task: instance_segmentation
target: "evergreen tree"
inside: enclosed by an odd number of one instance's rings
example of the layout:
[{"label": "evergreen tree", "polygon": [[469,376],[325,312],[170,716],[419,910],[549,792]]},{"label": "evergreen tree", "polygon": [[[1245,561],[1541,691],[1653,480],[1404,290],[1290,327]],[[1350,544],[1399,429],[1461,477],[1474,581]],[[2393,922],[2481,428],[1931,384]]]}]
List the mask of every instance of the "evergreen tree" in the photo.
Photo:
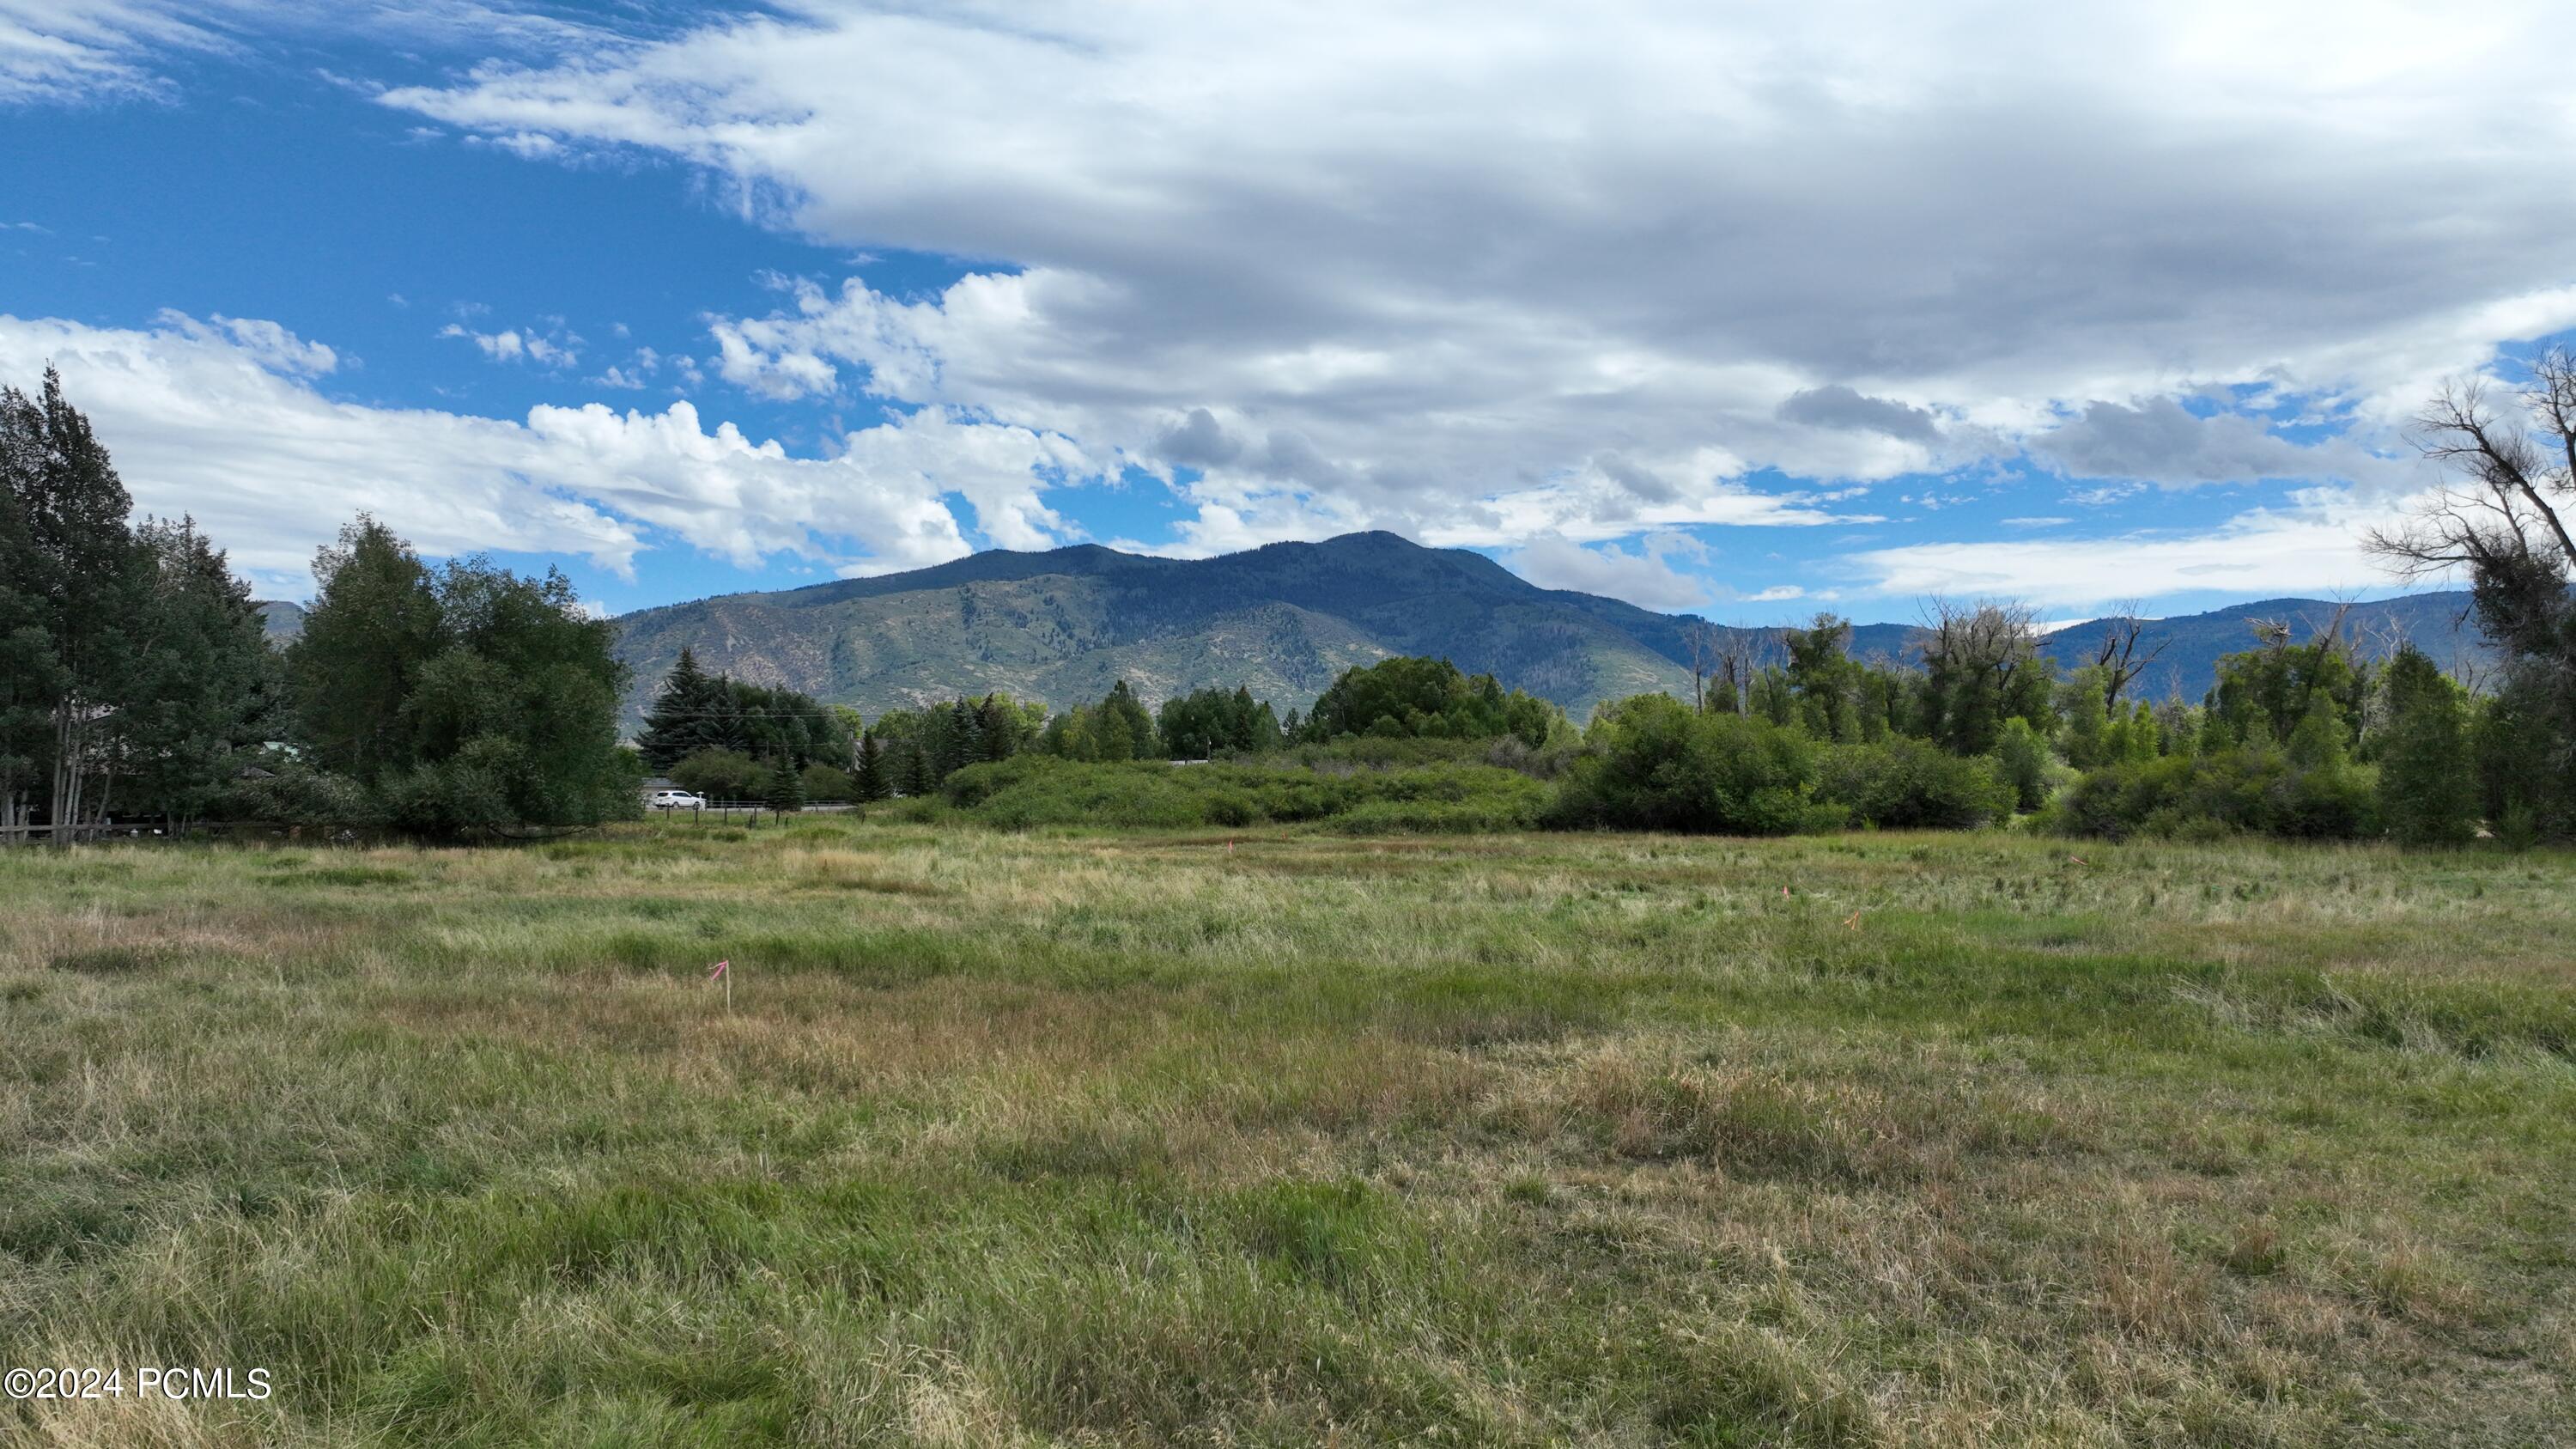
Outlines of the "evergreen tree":
[{"label": "evergreen tree", "polygon": [[21,611],[32,598],[34,616],[45,635],[50,664],[31,681],[51,711],[43,759],[50,765],[47,793],[55,843],[67,845],[100,817],[100,802],[87,793],[107,766],[108,720],[130,666],[128,629],[147,594],[146,562],[128,526],[130,497],[84,415],[64,400],[58,374],[48,368],[37,401],[11,389],[0,391],[0,461],[13,502],[15,545],[28,569],[18,584]]},{"label": "evergreen tree", "polygon": [[928,750],[916,741],[907,752],[902,790],[909,797],[919,798],[932,794],[937,789],[938,779],[933,770]]},{"label": "evergreen tree", "polygon": [[1017,710],[995,694],[989,693],[975,708],[977,737],[980,748],[977,758],[987,761],[997,761],[1009,758],[1019,748],[1019,736],[1024,720]]},{"label": "evergreen tree", "polygon": [[44,567],[29,528],[22,496],[41,449],[41,415],[16,392],[0,393],[0,556],[0,847],[25,841],[13,828],[27,825],[49,781],[55,706],[66,684],[48,626],[47,602],[39,585]]},{"label": "evergreen tree", "polygon": [[1161,753],[1152,717],[1137,698],[1128,683],[1123,678],[1116,681],[1101,705],[1102,713],[1118,720],[1125,727],[1117,733],[1125,748],[1112,754],[1107,743],[1110,736],[1104,732],[1103,758],[1118,759],[1152,758]]},{"label": "evergreen tree", "polygon": [[147,521],[136,531],[149,568],[150,591],[130,630],[129,668],[114,721],[118,768],[134,806],[176,820],[195,818],[258,744],[258,729],[275,665],[247,585],[230,572],[226,559],[190,522]]},{"label": "evergreen tree", "polygon": [[805,802],[805,795],[800,774],[787,759],[782,757],[773,762],[768,773],[763,800],[764,805],[781,814],[801,811]]},{"label": "evergreen tree", "polygon": [[860,735],[853,775],[853,793],[856,800],[863,803],[883,800],[889,797],[891,786],[887,773],[883,750],[874,731],[863,730]]},{"label": "evergreen tree", "polygon": [[2379,792],[2383,818],[2393,835],[2410,845],[2462,844],[2474,835],[2477,821],[2476,779],[2463,720],[2464,692],[2412,645],[2404,647],[2384,670],[2381,683],[2387,720],[2379,749]]},{"label": "evergreen tree", "polygon": [[665,773],[681,759],[700,750],[723,746],[721,722],[725,709],[723,682],[700,668],[691,647],[684,645],[673,669],[669,672],[647,713],[637,743],[646,760],[655,770]]}]

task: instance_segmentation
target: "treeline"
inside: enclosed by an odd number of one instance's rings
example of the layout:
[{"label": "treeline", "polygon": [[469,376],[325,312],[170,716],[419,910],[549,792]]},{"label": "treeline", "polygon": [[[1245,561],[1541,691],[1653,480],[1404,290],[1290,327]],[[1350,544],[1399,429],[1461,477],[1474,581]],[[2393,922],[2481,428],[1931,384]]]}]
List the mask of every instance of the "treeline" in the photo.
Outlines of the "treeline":
[{"label": "treeline", "polygon": [[2517,837],[2538,838],[2532,781],[2517,773],[2518,739],[2483,724],[2494,703],[2473,696],[2409,646],[2375,669],[2333,624],[2300,643],[2282,623],[2260,625],[2254,647],[2222,659],[2216,686],[2198,703],[2136,700],[2125,695],[2143,666],[2138,625],[2114,636],[2099,661],[2059,676],[2026,609],[1993,606],[1941,610],[1920,641],[1920,667],[1850,658],[1847,622],[1828,616],[1779,637],[1783,662],[1719,671],[1695,706],[1656,694],[1602,709],[1561,785],[1550,817],[1558,824],[1766,833],[1848,826],[1971,827],[2029,814],[2040,827],[2105,837],[2250,834],[2350,840],[2387,834],[2412,843],[2458,843],[2492,820]]},{"label": "treeline", "polygon": [[895,709],[863,724],[855,712],[787,691],[762,689],[706,673],[686,647],[650,706],[639,745],[647,762],[679,785],[716,798],[755,800],[788,772],[798,775],[803,797],[866,801],[931,795],[963,768],[1029,754],[1088,764],[1271,756],[1296,746],[1329,746],[1360,741],[1519,741],[1529,748],[1572,744],[1577,734],[1557,706],[1439,660],[1396,658],[1344,673],[1305,716],[1293,708],[1284,717],[1245,690],[1199,689],[1148,710],[1127,680],[1116,680],[1102,698],[1050,714],[1044,705],[994,694],[915,709]]},{"label": "treeline", "polygon": [[2528,721],[2507,700],[2471,693],[2410,647],[2374,666],[2333,621],[2302,640],[2276,622],[2221,664],[2216,685],[2198,702],[2135,699],[2129,691],[2154,654],[2143,625],[2115,632],[2096,662],[2062,674],[2043,653],[2029,611],[1990,605],[1937,611],[1908,663],[1851,657],[1849,623],[1829,615],[1771,638],[1771,656],[1717,661],[1689,701],[1652,693],[1605,706],[1579,734],[1556,712],[1436,660],[1395,659],[1345,673],[1307,717],[1246,734],[1238,726],[1262,716],[1246,695],[1207,691],[1166,704],[1155,736],[1169,754],[1221,764],[1172,770],[1148,754],[1067,747],[1103,733],[1141,741],[1144,712],[1122,685],[1100,704],[1066,711],[1019,746],[916,770],[901,792],[993,824],[1235,825],[1329,820],[1344,828],[1475,830],[1544,827],[1767,834],[1862,827],[1964,829],[2007,823],[2084,835],[2207,838],[2242,834],[2453,845],[2485,828],[2516,843],[2546,838]]},{"label": "treeline", "polygon": [[140,819],[175,828],[210,819],[383,826],[439,836],[594,823],[636,812],[640,772],[632,752],[617,749],[616,707],[627,676],[611,654],[613,626],[587,615],[561,574],[521,579],[477,556],[431,568],[382,525],[361,516],[316,557],[317,596],[300,639],[283,653],[269,648],[249,589],[191,520],[129,522],[133,503],[104,449],[49,369],[37,398],[0,388],[0,842],[21,842],[38,826],[64,844]]}]

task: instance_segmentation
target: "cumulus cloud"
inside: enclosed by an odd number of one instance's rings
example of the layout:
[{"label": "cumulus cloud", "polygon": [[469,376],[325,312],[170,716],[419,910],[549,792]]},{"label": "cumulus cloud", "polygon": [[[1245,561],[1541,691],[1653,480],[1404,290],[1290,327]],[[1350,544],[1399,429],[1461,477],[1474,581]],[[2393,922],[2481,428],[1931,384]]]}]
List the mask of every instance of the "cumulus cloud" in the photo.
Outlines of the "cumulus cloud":
[{"label": "cumulus cloud", "polygon": [[[500,362],[527,360],[549,369],[560,369],[577,363],[583,339],[558,328],[545,332],[529,329],[508,328],[492,333],[479,332],[451,322],[440,330],[439,337],[469,339],[489,359]],[[640,385],[620,381],[610,385],[631,386]]]},{"label": "cumulus cloud", "polygon": [[1753,469],[1863,482],[1972,461],[2045,434],[2050,461],[2179,484],[2242,477],[2359,478],[2369,450],[2300,448],[2249,419],[2173,437],[2174,398],[2239,383],[2318,403],[2366,432],[2397,420],[2431,380],[2576,320],[2559,241],[2576,223],[2576,112],[2526,102],[2556,91],[2576,12],[2537,0],[2498,0],[2474,26],[2428,26],[2405,4],[2124,3],[2016,11],[1831,0],[1794,8],[1642,3],[1564,20],[1470,5],[1052,3],[1034,7],[790,7],[385,94],[386,103],[497,142],[640,148],[703,166],[748,216],[848,245],[1001,260],[932,298],[805,283],[776,315],[715,321],[716,368],[774,398],[854,391],[972,411],[1157,467],[1203,471],[1182,536],[1194,546],[1363,522],[1435,537],[1494,534],[1514,497],[1580,501],[1585,529],[1634,533],[1695,512],[1791,521],[1715,494]]},{"label": "cumulus cloud", "polygon": [[967,553],[970,541],[944,497],[963,496],[989,539],[1017,547],[1051,547],[1062,524],[1041,495],[1093,465],[1065,438],[929,410],[845,435],[828,458],[791,457],[776,441],[755,442],[728,421],[709,428],[687,400],[659,412],[539,405],[522,421],[337,402],[317,389],[337,355],[270,322],[166,314],[150,329],[104,329],[56,319],[0,318],[0,376],[31,381],[48,363],[59,366],[68,395],[94,419],[140,509],[165,516],[194,515],[265,591],[300,594],[311,551],[347,518],[370,510],[434,555],[486,549],[574,554],[623,572],[647,549],[676,540],[751,566],[781,551],[879,569],[925,566]]},{"label": "cumulus cloud", "polygon": [[2275,434],[2262,419],[2230,412],[2201,417],[2171,398],[2155,398],[2136,405],[2093,401],[2074,419],[2033,439],[2032,452],[2076,476],[2137,480],[2174,488],[2275,478],[2328,478],[2349,482],[2391,483],[2415,473],[2414,461],[2382,457],[2346,437],[2305,446]]}]

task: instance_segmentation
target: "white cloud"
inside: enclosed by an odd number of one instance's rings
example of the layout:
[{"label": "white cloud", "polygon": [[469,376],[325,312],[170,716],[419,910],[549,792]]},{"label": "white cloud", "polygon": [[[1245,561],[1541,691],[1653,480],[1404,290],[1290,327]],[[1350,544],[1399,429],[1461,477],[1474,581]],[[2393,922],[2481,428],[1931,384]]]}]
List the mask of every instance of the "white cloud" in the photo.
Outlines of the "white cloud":
[{"label": "white cloud", "polygon": [[1786,501],[1746,485],[1750,469],[1864,482],[1956,467],[2045,436],[2066,468],[2111,467],[2171,484],[2249,477],[2376,479],[2363,446],[2299,447],[2242,417],[2159,439],[2175,398],[2234,383],[2381,430],[2444,372],[2486,363],[2498,343],[2576,324],[2560,241],[2576,222],[2576,110],[2549,105],[2576,13],[2540,0],[2501,0],[2466,24],[2396,0],[1928,6],[1834,0],[1788,9],[1645,2],[1561,16],[1476,5],[1043,3],[854,8],[816,3],[573,52],[556,67],[488,66],[453,86],[395,89],[386,102],[499,143],[641,148],[703,165],[745,215],[859,249],[903,248],[1003,262],[926,299],[801,284],[774,316],[715,320],[715,370],[777,398],[853,392],[965,410],[1159,468],[1200,469],[1177,547],[1196,550],[1374,524],[1442,541],[1620,537],[1697,517],[1763,525],[1809,521],[1825,498]]},{"label": "white cloud", "polygon": [[753,442],[729,422],[709,429],[686,400],[656,414],[597,405],[534,407],[524,422],[332,401],[315,384],[337,365],[336,353],[267,322],[165,314],[152,329],[100,329],[69,321],[0,316],[0,376],[29,384],[49,362],[60,367],[68,397],[89,414],[143,512],[194,515],[266,592],[301,594],[312,549],[358,511],[371,511],[434,555],[486,549],[575,554],[622,572],[664,536],[752,565],[779,551],[882,568],[920,567],[965,554],[970,542],[942,495],[963,495],[987,536],[1014,547],[1052,547],[1062,523],[1041,499],[1045,488],[1092,465],[1064,438],[928,411],[846,435],[830,458],[792,458],[777,442]]},{"label": "white cloud", "polygon": [[2390,487],[2417,473],[2416,460],[2381,456],[2343,436],[2307,446],[2279,436],[2262,419],[2232,412],[2201,417],[2168,397],[2146,399],[2134,405],[2095,400],[2069,421],[2030,440],[2032,451],[2072,475],[2143,481],[2174,488],[2278,478],[2325,478]]},{"label": "white cloud", "polygon": [[508,328],[492,333],[477,332],[454,322],[441,328],[438,337],[470,339],[490,360],[505,362],[527,359],[552,371],[577,364],[583,339],[562,329],[559,323],[546,332],[529,329]]},{"label": "white cloud", "polygon": [[1502,561],[1530,582],[1545,588],[1569,590],[1618,598],[1648,609],[1672,612],[1701,608],[1709,599],[1707,583],[1677,571],[1667,560],[1670,553],[1691,551],[1662,536],[1649,536],[1633,554],[1611,543],[1589,548],[1561,538],[1540,538],[1502,556]]},{"label": "white cloud", "polygon": [[2407,515],[2414,499],[2368,501],[2347,490],[2320,489],[2301,494],[2286,508],[2246,510],[2212,530],[2188,534],[2157,530],[2088,538],[1915,544],[1856,553],[1844,561],[1879,596],[2001,597],[2045,607],[2074,609],[2191,590],[2247,595],[2345,595],[2388,585],[2386,571],[2363,553],[2359,538],[2368,527],[2393,524]]},{"label": "white cloud", "polygon": [[207,50],[225,48],[228,43],[219,33],[182,17],[186,12],[144,0],[0,0],[0,105],[45,102],[87,102],[166,95],[166,88],[148,64],[154,51],[174,49]]}]

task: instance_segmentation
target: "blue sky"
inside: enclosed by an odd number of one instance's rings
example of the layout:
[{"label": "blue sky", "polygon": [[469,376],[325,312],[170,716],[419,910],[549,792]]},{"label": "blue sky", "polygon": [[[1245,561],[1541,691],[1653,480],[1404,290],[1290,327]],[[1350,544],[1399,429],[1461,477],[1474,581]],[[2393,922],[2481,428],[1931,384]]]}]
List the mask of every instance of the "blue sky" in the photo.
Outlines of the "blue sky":
[{"label": "blue sky", "polygon": [[977,548],[1093,541],[1191,555],[1374,526],[1488,553],[1536,581],[1734,621],[1913,618],[1929,593],[2025,598],[2064,618],[2134,599],[2161,613],[2286,593],[2388,592],[2353,540],[2435,481],[2403,440],[2405,417],[2442,380],[2494,371],[2576,324],[2569,114],[2519,106],[2513,78],[2572,38],[2549,7],[2500,7],[2489,30],[2427,54],[2405,12],[2118,5],[1996,29],[1986,6],[1943,17],[1859,3],[1726,22],[1654,4],[1496,25],[1471,8],[958,6],[927,14],[816,0],[766,9],[0,0],[0,375],[26,386],[49,359],[100,426],[143,508],[197,514],[267,594],[300,595],[311,548],[363,506],[436,551],[559,563],[606,609],[919,566]]}]

